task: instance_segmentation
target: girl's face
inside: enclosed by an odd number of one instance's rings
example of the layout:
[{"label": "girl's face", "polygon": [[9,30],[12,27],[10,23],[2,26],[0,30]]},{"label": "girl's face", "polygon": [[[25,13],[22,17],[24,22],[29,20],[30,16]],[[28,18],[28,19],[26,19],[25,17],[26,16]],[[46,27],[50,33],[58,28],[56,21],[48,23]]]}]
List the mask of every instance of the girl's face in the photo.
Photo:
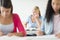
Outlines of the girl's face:
[{"label": "girl's face", "polygon": [[2,7],[0,8],[1,10],[1,16],[4,17],[9,17],[11,13],[11,8],[6,8]]},{"label": "girl's face", "polygon": [[60,9],[60,0],[52,0],[52,4],[51,2],[52,7],[55,12],[55,13],[59,13],[58,12]]},{"label": "girl's face", "polygon": [[34,15],[37,17],[39,17],[39,10],[34,10],[33,12],[33,16]]}]

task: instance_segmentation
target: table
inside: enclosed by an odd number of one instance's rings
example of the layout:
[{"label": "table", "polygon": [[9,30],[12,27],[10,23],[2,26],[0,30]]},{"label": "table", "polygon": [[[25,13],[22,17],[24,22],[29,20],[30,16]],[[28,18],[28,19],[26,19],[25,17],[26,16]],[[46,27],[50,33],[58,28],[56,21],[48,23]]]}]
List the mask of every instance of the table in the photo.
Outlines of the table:
[{"label": "table", "polygon": [[59,38],[57,38],[53,35],[47,35],[43,36],[29,36],[23,37],[11,36],[12,37],[6,36],[0,36],[0,40],[60,40]]}]

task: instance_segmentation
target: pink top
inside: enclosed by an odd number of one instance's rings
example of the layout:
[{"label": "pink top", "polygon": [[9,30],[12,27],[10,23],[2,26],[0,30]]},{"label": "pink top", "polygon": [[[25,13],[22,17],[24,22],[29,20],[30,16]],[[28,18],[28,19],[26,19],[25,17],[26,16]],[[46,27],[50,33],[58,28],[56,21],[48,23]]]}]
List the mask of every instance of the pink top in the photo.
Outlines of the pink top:
[{"label": "pink top", "polygon": [[18,31],[23,33],[24,35],[25,36],[26,36],[26,32],[24,28],[18,15],[14,13],[13,15],[12,13],[13,16],[14,28],[13,32],[17,32],[17,27],[18,29]]},{"label": "pink top", "polygon": [[60,33],[60,15],[58,14],[59,15],[54,15],[54,21],[53,19],[54,23],[54,34]]}]

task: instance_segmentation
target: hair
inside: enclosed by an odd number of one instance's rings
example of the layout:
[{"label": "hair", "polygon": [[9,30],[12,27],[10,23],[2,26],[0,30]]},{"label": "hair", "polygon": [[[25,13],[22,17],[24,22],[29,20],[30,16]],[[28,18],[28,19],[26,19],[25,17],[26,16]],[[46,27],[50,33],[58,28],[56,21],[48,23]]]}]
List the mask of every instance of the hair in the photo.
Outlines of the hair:
[{"label": "hair", "polygon": [[[1,6],[7,8],[11,8],[11,14],[13,12],[13,8],[11,0],[0,0],[0,8]],[[1,14],[1,10],[0,12]]]},{"label": "hair", "polygon": [[46,17],[48,24],[52,18],[54,14],[54,11],[51,4],[52,2],[52,0],[48,0],[47,8],[46,10],[45,19]]},{"label": "hair", "polygon": [[35,6],[34,10],[39,10],[39,16],[41,16],[40,11],[38,6]]}]

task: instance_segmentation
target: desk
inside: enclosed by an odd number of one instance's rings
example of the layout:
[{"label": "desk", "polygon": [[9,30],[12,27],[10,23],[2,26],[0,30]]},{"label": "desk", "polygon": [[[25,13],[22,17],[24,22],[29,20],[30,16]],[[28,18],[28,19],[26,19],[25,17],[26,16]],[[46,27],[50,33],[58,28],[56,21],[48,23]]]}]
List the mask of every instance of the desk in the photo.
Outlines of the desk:
[{"label": "desk", "polygon": [[1,35],[0,40],[60,40],[60,39],[57,38],[53,35],[46,35],[44,36],[29,36],[23,37],[11,36],[13,37],[6,36],[2,36]]}]

